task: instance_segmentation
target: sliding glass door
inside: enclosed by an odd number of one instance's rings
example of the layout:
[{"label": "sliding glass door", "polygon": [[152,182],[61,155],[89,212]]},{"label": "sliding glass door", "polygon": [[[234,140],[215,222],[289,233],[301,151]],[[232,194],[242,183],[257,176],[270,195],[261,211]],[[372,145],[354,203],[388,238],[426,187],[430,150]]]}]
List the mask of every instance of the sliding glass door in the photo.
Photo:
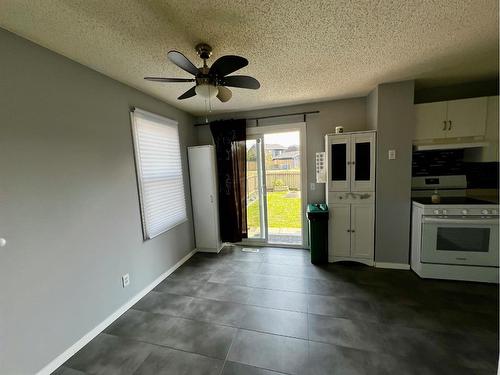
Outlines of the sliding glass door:
[{"label": "sliding glass door", "polygon": [[303,159],[304,147],[305,128],[299,129],[269,126],[262,128],[261,132],[250,131],[246,141],[247,159],[247,210],[248,242],[301,247],[307,244],[305,225],[305,164]]}]

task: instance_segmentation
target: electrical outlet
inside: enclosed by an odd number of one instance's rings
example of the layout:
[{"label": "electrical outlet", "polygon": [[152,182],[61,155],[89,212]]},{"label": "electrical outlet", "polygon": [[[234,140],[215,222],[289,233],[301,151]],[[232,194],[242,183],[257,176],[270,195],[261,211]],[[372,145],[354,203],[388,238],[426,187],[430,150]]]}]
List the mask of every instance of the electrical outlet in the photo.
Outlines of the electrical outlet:
[{"label": "electrical outlet", "polygon": [[391,160],[395,160],[396,158],[396,150],[389,150],[388,153],[388,159]]},{"label": "electrical outlet", "polygon": [[311,191],[315,191],[316,189],[316,184],[312,182],[310,184],[310,189]]},{"label": "electrical outlet", "polygon": [[130,283],[130,278],[128,273],[122,276],[122,284],[123,288],[127,287]]}]

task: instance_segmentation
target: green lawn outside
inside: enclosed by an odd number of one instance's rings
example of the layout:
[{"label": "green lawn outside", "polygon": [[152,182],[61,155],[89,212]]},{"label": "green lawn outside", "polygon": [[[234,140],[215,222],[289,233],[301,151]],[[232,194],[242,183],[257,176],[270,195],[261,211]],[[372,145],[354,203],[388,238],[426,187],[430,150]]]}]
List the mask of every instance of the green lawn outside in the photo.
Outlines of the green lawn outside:
[{"label": "green lawn outside", "polygon": [[[301,215],[300,198],[288,198],[284,197],[290,192],[268,192],[267,197],[269,224],[269,227],[274,228],[301,228]],[[250,204],[247,209],[248,227],[251,228],[255,228],[259,226],[259,209],[258,202],[256,201]]]}]

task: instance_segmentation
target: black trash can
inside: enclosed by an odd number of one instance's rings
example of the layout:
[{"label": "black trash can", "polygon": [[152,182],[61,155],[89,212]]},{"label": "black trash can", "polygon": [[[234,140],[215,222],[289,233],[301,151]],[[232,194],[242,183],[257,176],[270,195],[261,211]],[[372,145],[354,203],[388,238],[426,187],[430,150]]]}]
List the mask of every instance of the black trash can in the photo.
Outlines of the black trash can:
[{"label": "black trash can", "polygon": [[307,209],[307,217],[309,221],[309,235],[311,259],[311,263],[316,264],[328,263],[328,227],[329,213],[328,206],[323,203],[321,204],[308,204]]}]

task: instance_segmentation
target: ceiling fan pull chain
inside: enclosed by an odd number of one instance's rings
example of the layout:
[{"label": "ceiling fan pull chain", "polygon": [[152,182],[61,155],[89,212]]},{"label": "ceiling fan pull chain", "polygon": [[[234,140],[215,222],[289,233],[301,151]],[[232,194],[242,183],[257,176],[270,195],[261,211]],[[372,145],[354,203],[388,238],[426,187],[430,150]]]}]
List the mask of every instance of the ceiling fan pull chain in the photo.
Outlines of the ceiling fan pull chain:
[{"label": "ceiling fan pull chain", "polygon": [[[208,104],[209,110],[208,110],[211,114],[212,110],[211,96],[211,94],[208,98]],[[211,89],[210,87],[209,92]]]}]

